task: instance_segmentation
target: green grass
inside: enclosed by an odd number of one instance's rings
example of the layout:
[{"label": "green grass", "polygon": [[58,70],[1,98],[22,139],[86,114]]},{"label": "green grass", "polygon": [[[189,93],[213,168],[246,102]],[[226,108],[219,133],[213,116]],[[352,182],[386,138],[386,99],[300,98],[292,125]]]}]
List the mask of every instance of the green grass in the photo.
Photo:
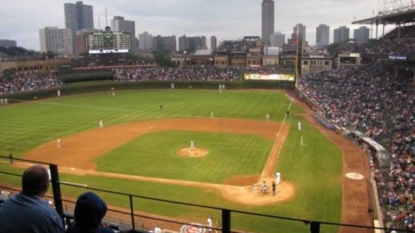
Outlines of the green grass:
[{"label": "green grass", "polygon": [[[226,91],[220,94],[216,91],[180,90],[137,90],[120,92],[113,96],[109,93],[96,93],[57,98],[8,106],[0,108],[0,128],[3,132],[0,138],[0,155],[6,155],[10,153],[18,157],[42,144],[62,137],[98,127],[98,119],[104,119],[105,126],[137,121],[189,117],[209,117],[212,111],[215,117],[264,120],[268,112],[272,121],[282,122],[286,111],[290,105],[290,99],[286,98],[283,92],[275,91]],[[281,171],[283,180],[287,180],[296,187],[295,197],[285,202],[266,206],[245,206],[222,198],[219,192],[166,184],[123,180],[89,176],[77,176],[62,174],[61,180],[77,183],[85,183],[93,187],[164,199],[287,217],[330,222],[340,222],[341,206],[341,180],[342,160],[340,151],[325,137],[299,115],[303,112],[297,105],[291,105],[291,115],[286,122],[293,125],[283,147],[275,170]],[[102,171],[125,173],[147,176],[189,180],[212,183],[220,183],[232,176],[258,174],[262,170],[267,155],[272,145],[272,141],[253,135],[243,135],[181,131],[168,131],[144,135],[104,155],[97,160],[98,169]],[[235,214],[232,218],[232,228],[258,232],[309,232],[309,227],[301,223]],[[221,215],[208,210],[177,206],[173,206],[134,198],[136,209],[172,217],[185,217],[190,220],[204,223],[207,215],[213,215],[217,219]],[[182,158],[175,155],[175,150],[183,146],[183,141],[188,142],[190,138],[194,139],[198,146],[209,148],[209,155],[202,158]],[[101,194],[108,203],[128,208],[128,199],[110,194]],[[75,197],[85,190],[63,187],[63,195]],[[19,186],[16,179],[1,175],[0,180]],[[22,171],[0,163],[0,170]],[[297,131],[295,125],[300,119],[303,123],[303,131]],[[335,232],[334,228],[322,227],[322,232]],[[299,146],[302,136],[306,146]],[[163,110],[158,109],[163,104]]]}]

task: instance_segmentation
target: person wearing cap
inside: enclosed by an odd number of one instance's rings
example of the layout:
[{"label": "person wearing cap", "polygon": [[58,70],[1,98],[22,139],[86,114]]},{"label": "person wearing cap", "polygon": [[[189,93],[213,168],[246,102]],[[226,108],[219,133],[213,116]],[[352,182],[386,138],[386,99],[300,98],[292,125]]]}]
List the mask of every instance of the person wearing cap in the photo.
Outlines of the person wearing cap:
[{"label": "person wearing cap", "polygon": [[103,227],[102,221],[107,211],[107,206],[105,202],[96,194],[92,192],[87,192],[80,195],[77,200],[75,207],[74,214],[74,221],[67,229],[66,233],[88,233],[92,232],[97,233],[115,233],[111,229]]},{"label": "person wearing cap", "polygon": [[62,218],[58,214],[56,210],[45,204],[44,198],[49,186],[49,177],[47,169],[40,165],[34,165],[25,170],[22,177],[22,191],[10,198],[6,200],[0,208],[0,233],[16,232],[21,233],[31,233],[35,232],[40,233],[64,233],[65,231]]}]

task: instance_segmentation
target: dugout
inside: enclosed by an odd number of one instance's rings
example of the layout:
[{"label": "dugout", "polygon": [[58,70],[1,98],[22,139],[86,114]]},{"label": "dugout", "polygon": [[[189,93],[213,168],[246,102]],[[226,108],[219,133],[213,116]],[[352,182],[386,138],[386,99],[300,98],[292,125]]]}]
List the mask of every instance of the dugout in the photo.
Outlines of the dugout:
[{"label": "dugout", "polygon": [[353,136],[354,136],[359,139],[368,146],[371,150],[375,151],[374,155],[375,155],[380,169],[389,169],[391,164],[390,157],[391,157],[389,152],[381,145],[369,137],[364,134],[364,133],[357,130],[356,130],[352,132]]}]

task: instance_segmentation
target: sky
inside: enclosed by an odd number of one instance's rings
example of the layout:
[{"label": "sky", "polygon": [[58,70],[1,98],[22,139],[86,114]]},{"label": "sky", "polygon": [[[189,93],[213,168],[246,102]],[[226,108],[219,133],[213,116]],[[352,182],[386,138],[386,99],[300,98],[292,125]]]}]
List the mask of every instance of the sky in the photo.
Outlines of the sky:
[{"label": "sky", "polygon": [[[217,36],[218,43],[223,40],[237,40],[247,36],[261,36],[261,6],[262,0],[83,0],[84,4],[93,6],[95,28],[104,28],[106,24],[110,25],[113,16],[122,16],[127,20],[135,21],[136,35],[146,31],[154,36],[167,36],[176,35],[176,38],[183,36],[206,36],[208,47],[211,35]],[[315,44],[316,37],[315,33],[317,25],[324,24],[330,26],[330,43],[333,39],[333,30],[341,26],[346,26],[350,28],[350,37],[353,37],[353,29],[364,25],[351,25],[352,21],[371,17],[383,8],[379,4],[380,0],[275,0],[275,32],[279,31],[285,34],[286,38],[290,37],[296,24],[301,23],[306,26],[306,39],[311,45]],[[16,40],[18,45],[28,49],[39,50],[39,29],[50,26],[65,27],[64,14],[64,3],[75,3],[77,0],[16,0],[12,1],[0,0],[0,39]]]}]

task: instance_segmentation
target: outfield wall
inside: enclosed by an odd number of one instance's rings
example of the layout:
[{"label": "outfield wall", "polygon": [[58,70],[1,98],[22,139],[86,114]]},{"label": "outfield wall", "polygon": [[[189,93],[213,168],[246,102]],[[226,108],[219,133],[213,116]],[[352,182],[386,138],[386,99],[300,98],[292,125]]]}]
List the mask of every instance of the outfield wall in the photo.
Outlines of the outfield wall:
[{"label": "outfield wall", "polygon": [[243,89],[294,89],[294,82],[290,81],[245,81],[229,82],[213,81],[209,82],[197,81],[179,81],[175,82],[167,81],[150,81],[144,82],[106,82],[105,83],[99,82],[89,82],[84,84],[80,83],[79,85],[67,86],[56,88],[25,92],[4,95],[0,96],[2,98],[7,98],[9,103],[15,102],[48,98],[57,97],[59,89],[60,95],[61,96],[95,92],[99,92],[125,90],[154,89],[172,89],[172,83],[174,83],[174,89],[213,89],[218,90],[219,84],[224,84],[226,89],[230,89],[234,90]]}]

